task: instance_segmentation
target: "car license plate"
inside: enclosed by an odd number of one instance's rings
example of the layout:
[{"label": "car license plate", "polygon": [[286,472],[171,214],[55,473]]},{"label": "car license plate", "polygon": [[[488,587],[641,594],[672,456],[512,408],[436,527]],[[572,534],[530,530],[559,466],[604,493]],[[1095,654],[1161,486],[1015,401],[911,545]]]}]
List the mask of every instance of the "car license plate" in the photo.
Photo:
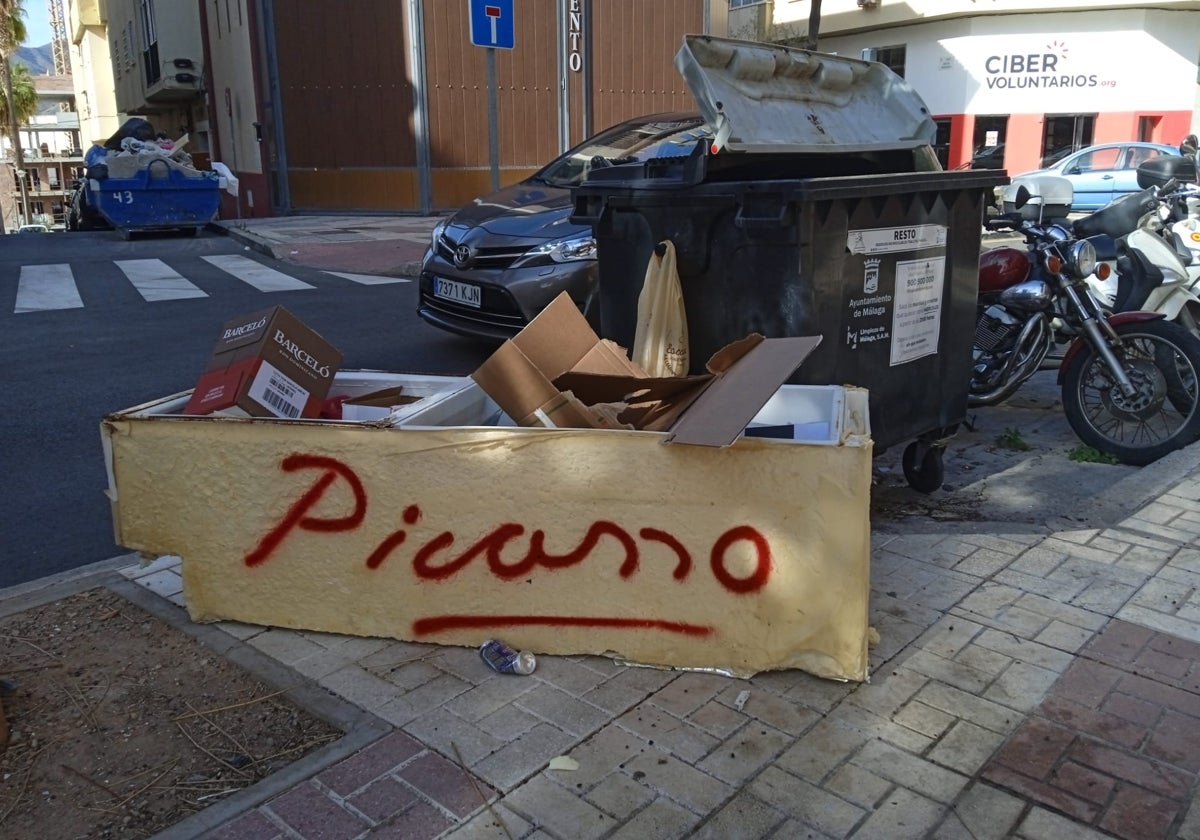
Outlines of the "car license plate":
[{"label": "car license plate", "polygon": [[481,288],[478,286],[437,277],[433,281],[433,295],[437,297],[477,308],[481,307]]}]

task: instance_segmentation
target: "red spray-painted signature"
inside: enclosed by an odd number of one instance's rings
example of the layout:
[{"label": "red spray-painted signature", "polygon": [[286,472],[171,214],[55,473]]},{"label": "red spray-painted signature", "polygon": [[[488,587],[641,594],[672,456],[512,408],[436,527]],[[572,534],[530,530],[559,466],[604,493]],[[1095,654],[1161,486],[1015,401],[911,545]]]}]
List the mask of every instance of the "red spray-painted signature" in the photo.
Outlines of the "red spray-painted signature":
[{"label": "red spray-painted signature", "polygon": [[[625,555],[617,573],[626,580],[637,572],[641,555],[638,543],[626,529],[611,521],[599,520],[592,523],[575,549],[559,555],[546,550],[546,533],[538,528],[529,534],[527,547],[521,559],[504,559],[505,548],[526,533],[525,525],[510,522],[499,524],[457,554],[452,551],[456,536],[450,531],[442,531],[420,546],[412,557],[412,568],[418,578],[431,581],[447,580],[481,556],[492,574],[504,581],[526,576],[539,567],[551,570],[573,567],[588,558],[605,537],[617,542]],[[356,530],[365,520],[368,498],[362,482],[352,468],[332,457],[296,453],[281,460],[282,471],[320,470],[318,477],[244,558],[245,566],[252,567],[265,563],[293,530],[332,533]],[[413,626],[415,635],[422,636],[453,629],[495,628],[522,625],[636,628],[702,636],[713,632],[709,626],[662,620],[604,617],[517,615],[447,615],[418,619]],[[760,590],[768,583],[772,566],[771,546],[761,533],[748,525],[731,527],[717,538],[710,552],[709,565],[716,580],[731,594],[749,594]],[[637,532],[642,541],[664,545],[675,557],[674,580],[685,581],[694,567],[691,553],[677,537],[660,529],[646,526]],[[309,514],[339,478],[346,483],[355,501],[350,514],[338,517],[317,517]],[[368,568],[377,569],[407,540],[408,532],[402,528],[387,535],[364,561]],[[748,576],[738,577],[729,570],[726,556],[739,542],[749,545],[755,568]],[[422,512],[416,504],[406,507],[401,518],[408,527],[420,521]]]}]

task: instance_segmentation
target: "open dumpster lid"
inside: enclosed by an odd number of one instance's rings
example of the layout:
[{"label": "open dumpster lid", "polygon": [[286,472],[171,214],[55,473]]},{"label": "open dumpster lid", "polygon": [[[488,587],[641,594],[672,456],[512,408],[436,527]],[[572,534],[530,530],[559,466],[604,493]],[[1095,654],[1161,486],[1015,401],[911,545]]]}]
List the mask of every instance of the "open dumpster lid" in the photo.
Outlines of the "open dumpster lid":
[{"label": "open dumpster lid", "polygon": [[755,152],[853,152],[920,147],[934,143],[936,127],[919,95],[910,85],[883,64],[776,45],[700,35],[686,35],[674,61],[705,118],[716,131],[712,150]]}]

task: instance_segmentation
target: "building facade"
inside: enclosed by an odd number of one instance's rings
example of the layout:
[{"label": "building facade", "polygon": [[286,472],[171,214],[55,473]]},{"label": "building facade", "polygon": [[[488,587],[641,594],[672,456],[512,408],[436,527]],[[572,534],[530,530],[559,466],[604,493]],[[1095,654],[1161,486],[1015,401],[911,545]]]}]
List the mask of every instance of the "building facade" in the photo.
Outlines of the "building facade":
[{"label": "building facade", "polygon": [[42,224],[55,229],[64,228],[68,201],[74,180],[80,175],[84,155],[80,147],[79,120],[74,108],[74,92],[70,76],[34,76],[34,84],[38,97],[38,110],[26,124],[19,126],[19,136],[25,169],[17,171],[14,151],[7,134],[0,138],[0,164],[11,177],[0,189],[0,212],[6,232],[12,232],[23,224]]},{"label": "building facade", "polygon": [[[1145,140],[1175,144],[1197,128],[1197,65],[1200,52],[1200,8],[1185,0],[1167,0],[1153,4],[1101,0],[1089,3],[977,2],[934,0],[826,0],[822,7],[818,49],[885,62],[907,79],[924,99],[939,126],[938,151],[946,167],[968,165],[973,155],[989,148],[1010,174],[1028,171],[1069,149],[1110,141]],[[807,36],[810,2],[735,2],[729,26],[738,36],[798,44]]]},{"label": "building facade", "polygon": [[213,150],[238,176],[242,188],[234,206],[223,208],[223,216],[245,216],[316,210],[429,211],[456,207],[491,189],[494,179],[507,184],[527,175],[591,132],[638,114],[693,108],[691,98],[671,63],[685,33],[724,34],[728,0],[525,0],[502,8],[514,10],[512,49],[490,49],[472,44],[467,0],[356,0],[353,15],[343,5],[319,0],[235,0],[202,4]]},{"label": "building facade", "polygon": [[120,124],[113,75],[113,64],[109,49],[107,31],[107,14],[104,3],[99,0],[68,0],[66,9],[68,38],[70,42],[69,55],[81,136],[85,148],[97,142],[101,143],[115,132]]}]

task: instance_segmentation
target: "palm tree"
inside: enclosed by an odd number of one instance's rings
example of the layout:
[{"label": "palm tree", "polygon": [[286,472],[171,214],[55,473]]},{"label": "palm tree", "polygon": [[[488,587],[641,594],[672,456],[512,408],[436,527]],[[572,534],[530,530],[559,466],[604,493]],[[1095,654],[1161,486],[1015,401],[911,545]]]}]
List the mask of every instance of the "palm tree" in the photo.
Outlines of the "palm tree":
[{"label": "palm tree", "polygon": [[[28,118],[33,110],[22,114],[14,100],[14,82],[11,62],[17,48],[27,36],[24,20],[25,12],[22,0],[0,0],[0,65],[2,65],[2,75],[4,98],[8,119],[5,128],[13,148],[16,171],[23,172],[25,168],[19,133],[20,117]],[[25,191],[22,189],[22,218],[28,219],[28,206]]]}]

